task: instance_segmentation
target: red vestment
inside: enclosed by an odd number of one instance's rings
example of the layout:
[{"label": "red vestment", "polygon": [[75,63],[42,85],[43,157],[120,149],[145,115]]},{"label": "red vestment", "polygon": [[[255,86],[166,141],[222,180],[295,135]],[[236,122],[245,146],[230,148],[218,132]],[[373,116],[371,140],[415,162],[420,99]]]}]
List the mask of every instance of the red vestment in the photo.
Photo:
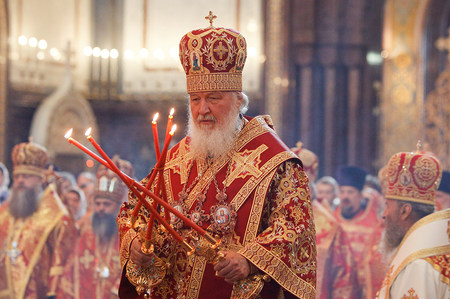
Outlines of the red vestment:
[{"label": "red vestment", "polygon": [[353,257],[347,235],[328,209],[324,207],[318,202],[314,200],[313,205],[313,212],[316,231],[317,259],[317,286],[316,297],[321,299],[332,298],[336,299],[340,298],[345,299],[359,298],[359,289],[357,281],[357,274]]},{"label": "red vestment", "polygon": [[0,208],[0,248],[4,249],[0,254],[0,298],[8,298],[12,299],[23,298],[44,298],[55,294],[63,269],[63,264],[70,252],[76,235],[76,230],[74,224],[70,219],[66,210],[58,196],[54,185],[50,184],[44,191],[39,203],[38,208],[32,215],[23,220],[12,217],[9,212],[8,202]]},{"label": "red vestment", "polygon": [[358,274],[358,280],[362,293],[362,298],[374,298],[377,291],[381,286],[387,267],[383,261],[382,256],[378,249],[382,234],[384,228],[382,222],[378,219],[376,210],[373,205],[369,204],[366,208],[351,219],[344,218],[341,214],[341,207],[335,210],[335,214],[336,218],[347,234],[349,238],[349,244],[353,252]]},{"label": "red vestment", "polygon": [[74,251],[68,260],[64,269],[64,274],[61,283],[57,298],[66,299],[72,298],[77,299],[95,299],[118,298],[118,288],[121,276],[121,269],[119,259],[119,238],[118,234],[112,238],[109,242],[99,243],[98,238],[92,229],[92,224],[86,226],[80,237],[77,241]]},{"label": "red vestment", "polygon": [[[211,167],[193,158],[189,151],[188,139],[184,139],[169,152],[165,167],[165,182],[169,202],[173,205],[179,204],[179,195],[185,184],[192,187],[184,203],[187,207],[186,213],[192,213],[197,206],[199,195],[206,194],[206,200],[202,206],[202,216],[208,215],[212,207],[216,204],[217,189],[213,181],[214,173],[219,190],[226,183],[227,204],[234,206],[237,214],[235,226],[230,232],[215,231],[222,238],[222,245],[225,250],[237,251],[245,257],[257,268],[271,277],[271,282],[266,283],[261,294],[262,298],[276,298],[282,291],[286,297],[294,295],[301,298],[315,298],[316,257],[315,236],[307,178],[298,159],[279,139],[272,129],[269,117],[256,117],[246,124],[237,138],[236,149],[230,162],[227,156],[216,160]],[[181,247],[172,242],[163,248],[154,250],[160,257],[172,265],[161,283],[152,288],[152,298],[178,298],[184,296],[188,298],[229,298],[233,287],[216,275],[211,264],[207,263],[204,257],[194,254],[189,258]],[[121,236],[121,262],[124,267],[128,261],[130,243],[137,233],[129,227],[129,216],[137,200],[131,196],[128,203],[123,204],[118,220]],[[138,298],[137,294],[124,275],[121,285],[121,293],[128,298]],[[189,227],[183,226],[179,231],[189,243],[191,230]],[[212,228],[212,219],[202,221],[202,228]],[[146,223],[147,217],[144,207],[140,217],[145,219],[140,223]],[[203,175],[194,185],[198,173]]]}]

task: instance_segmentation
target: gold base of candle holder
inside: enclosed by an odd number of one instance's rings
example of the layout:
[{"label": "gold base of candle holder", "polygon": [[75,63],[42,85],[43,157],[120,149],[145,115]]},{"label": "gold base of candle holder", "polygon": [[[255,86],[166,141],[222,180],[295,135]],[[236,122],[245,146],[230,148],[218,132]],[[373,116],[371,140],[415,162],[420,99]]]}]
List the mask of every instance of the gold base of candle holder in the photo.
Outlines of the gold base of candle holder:
[{"label": "gold base of candle holder", "polygon": [[155,256],[153,256],[154,262],[152,266],[148,267],[143,267],[134,263],[131,259],[127,262],[126,271],[127,277],[130,283],[135,286],[137,292],[140,296],[145,293],[149,293],[149,289],[154,286],[158,285],[164,278],[166,274],[167,266],[162,260]]},{"label": "gold base of candle holder", "polygon": [[251,299],[258,298],[258,296],[262,290],[265,282],[270,282],[270,276],[266,274],[255,274],[247,277],[247,278],[234,283],[232,293],[230,299]]}]

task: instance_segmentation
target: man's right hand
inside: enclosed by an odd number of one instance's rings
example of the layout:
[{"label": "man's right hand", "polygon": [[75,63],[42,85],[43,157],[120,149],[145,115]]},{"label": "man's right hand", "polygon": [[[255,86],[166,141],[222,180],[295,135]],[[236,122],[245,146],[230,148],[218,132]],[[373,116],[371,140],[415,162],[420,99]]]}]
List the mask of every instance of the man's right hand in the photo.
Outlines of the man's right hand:
[{"label": "man's right hand", "polygon": [[155,261],[154,258],[154,253],[148,254],[144,254],[141,250],[141,248],[142,244],[138,238],[135,238],[132,242],[131,246],[130,257],[133,263],[145,267],[149,267],[153,265]]}]

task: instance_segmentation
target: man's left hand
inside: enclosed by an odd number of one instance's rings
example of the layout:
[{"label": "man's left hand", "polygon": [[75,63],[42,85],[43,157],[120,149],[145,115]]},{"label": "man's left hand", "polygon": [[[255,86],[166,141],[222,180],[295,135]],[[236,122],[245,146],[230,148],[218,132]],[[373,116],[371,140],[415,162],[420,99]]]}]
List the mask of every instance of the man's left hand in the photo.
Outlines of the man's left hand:
[{"label": "man's left hand", "polygon": [[224,256],[214,267],[215,272],[216,270],[216,275],[224,278],[227,283],[233,283],[239,280],[246,278],[250,273],[250,265],[248,260],[240,254],[236,252],[230,251],[222,251]]}]

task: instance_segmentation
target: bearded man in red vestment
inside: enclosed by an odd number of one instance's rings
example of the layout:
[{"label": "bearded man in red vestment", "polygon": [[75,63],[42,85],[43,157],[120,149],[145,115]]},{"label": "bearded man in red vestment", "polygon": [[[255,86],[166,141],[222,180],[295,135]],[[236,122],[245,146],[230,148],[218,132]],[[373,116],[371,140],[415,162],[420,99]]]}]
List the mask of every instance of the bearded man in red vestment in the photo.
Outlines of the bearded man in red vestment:
[{"label": "bearded man in red vestment", "polygon": [[[231,29],[212,27],[213,17],[210,13],[210,27],[189,32],[182,39],[180,45],[180,58],[186,74],[190,108],[188,137],[184,138],[170,150],[165,161],[164,182],[168,203],[221,240],[220,247],[222,257],[215,263],[202,252],[206,248],[195,231],[175,217],[171,217],[171,224],[186,242],[197,248],[195,253],[191,255],[163,230],[155,226],[156,233],[152,236],[153,253],[147,255],[142,252],[142,240],[139,227],[147,225],[149,214],[145,206],[141,209],[135,230],[130,227],[131,214],[138,200],[132,196],[122,207],[118,220],[121,236],[121,260],[124,272],[119,293],[125,298],[143,298],[144,292],[139,296],[134,286],[136,282],[132,277],[149,279],[145,292],[152,298],[229,298],[233,291],[237,294],[246,293],[249,286],[254,286],[253,278],[264,277],[262,290],[255,288],[262,298],[296,297],[303,298],[315,298],[316,257],[315,234],[307,177],[303,171],[301,161],[278,137],[269,116],[246,117],[242,114],[247,110],[248,99],[242,92],[242,71],[246,56],[246,42],[242,35]],[[220,210],[227,214],[226,221],[219,217]],[[140,274],[134,275],[136,269],[146,269]],[[154,279],[156,274],[160,274],[159,279]]]},{"label": "bearded man in red vestment", "polygon": [[383,263],[381,254],[378,249],[383,229],[383,225],[377,216],[377,212],[373,205],[368,204],[362,193],[366,178],[366,171],[361,168],[353,166],[341,166],[338,170],[337,179],[339,186],[339,195],[341,203],[335,212],[335,216],[349,237],[349,246],[352,250],[356,264],[358,275],[358,280],[361,290],[363,298],[373,298],[381,285],[384,274],[387,270],[387,266]]},{"label": "bearded man in red vestment", "polygon": [[[101,164],[97,172],[93,197],[93,213],[89,222],[85,225],[77,242],[74,251],[64,269],[64,274],[57,298],[66,299],[97,299],[118,298],[118,289],[121,276],[121,269],[119,259],[119,237],[116,222],[116,218],[121,204],[126,200],[127,188],[117,175]],[[121,171],[131,176],[134,172],[131,163],[116,156],[113,161]]]},{"label": "bearded man in red vestment", "polygon": [[53,298],[62,273],[62,264],[69,254],[76,235],[75,226],[57,193],[55,184],[51,183],[43,190],[46,171],[45,167],[48,160],[46,149],[39,145],[30,142],[16,145],[12,150],[13,170],[13,185],[7,201],[0,209],[0,258],[0,298],[8,298],[12,299],[23,298]]}]

